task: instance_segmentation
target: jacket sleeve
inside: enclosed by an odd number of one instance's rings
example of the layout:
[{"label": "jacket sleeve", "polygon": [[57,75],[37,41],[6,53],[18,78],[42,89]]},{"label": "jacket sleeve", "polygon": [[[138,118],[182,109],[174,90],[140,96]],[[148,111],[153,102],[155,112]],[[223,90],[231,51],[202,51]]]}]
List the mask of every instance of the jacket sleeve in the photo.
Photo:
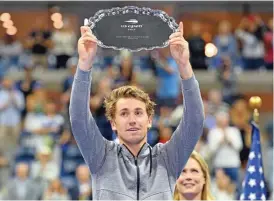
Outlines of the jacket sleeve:
[{"label": "jacket sleeve", "polygon": [[204,118],[204,113],[202,100],[201,96],[198,82],[193,74],[193,76],[186,80],[182,80],[182,89],[184,102],[183,103],[183,115],[179,124],[169,141],[163,145],[163,149],[165,153],[167,160],[167,165],[169,169],[177,179],[179,177],[183,169],[199,138],[202,134],[203,130]]},{"label": "jacket sleeve", "polygon": [[91,172],[95,173],[102,164],[105,157],[106,151],[107,142],[102,136],[90,111],[89,103],[90,99],[91,81],[91,71],[84,71],[78,68],[77,68],[72,87],[70,102],[69,112],[72,130],[74,136],[85,161],[89,167]]}]

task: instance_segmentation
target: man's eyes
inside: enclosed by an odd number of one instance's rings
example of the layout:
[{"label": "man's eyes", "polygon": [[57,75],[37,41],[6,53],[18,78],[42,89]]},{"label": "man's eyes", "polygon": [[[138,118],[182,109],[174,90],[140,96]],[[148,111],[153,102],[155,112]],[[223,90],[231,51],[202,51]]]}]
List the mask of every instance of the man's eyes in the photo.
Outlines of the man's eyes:
[{"label": "man's eyes", "polygon": [[141,111],[137,111],[134,113],[138,116],[142,115],[144,113]]},{"label": "man's eyes", "polygon": [[[137,116],[141,116],[143,113],[143,111],[136,111],[135,114]],[[126,116],[130,113],[126,112],[123,112],[119,114],[122,116]]]},{"label": "man's eyes", "polygon": [[128,114],[126,112],[122,112],[121,115],[122,116],[126,116]]}]

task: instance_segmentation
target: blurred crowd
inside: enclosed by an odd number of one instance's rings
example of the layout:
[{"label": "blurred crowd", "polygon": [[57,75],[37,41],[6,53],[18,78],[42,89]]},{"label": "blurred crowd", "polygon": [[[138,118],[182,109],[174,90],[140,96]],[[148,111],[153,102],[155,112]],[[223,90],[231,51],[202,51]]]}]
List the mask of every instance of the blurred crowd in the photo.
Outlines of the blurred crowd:
[{"label": "blurred crowd", "polygon": [[[42,21],[38,20],[34,28],[23,43],[16,40],[16,36],[5,35],[0,46],[0,80],[0,199],[17,200],[46,199],[48,200],[65,199],[92,199],[92,188],[90,175],[71,132],[68,110],[72,83],[77,66],[77,35],[72,29],[69,21],[65,21],[62,30],[45,30]],[[193,22],[191,35],[186,38],[189,43],[191,55],[191,63],[194,69],[213,70],[217,71],[217,79],[221,85],[221,89],[211,89],[204,100],[205,121],[203,134],[195,148],[205,159],[209,165],[212,177],[212,191],[216,199],[230,200],[238,199],[241,189],[241,183],[244,178],[251,140],[250,122],[252,117],[246,100],[243,94],[239,93],[236,86],[237,73],[252,70],[273,70],[273,18],[267,22],[263,22],[258,15],[243,18],[236,30],[232,30],[230,21],[221,21],[218,26],[218,33],[212,41],[218,49],[218,54],[208,59],[205,54],[206,40],[202,38],[201,22]],[[113,56],[104,56],[103,49],[99,51],[94,65],[90,109],[103,136],[109,140],[118,140],[105,116],[105,109],[103,105],[104,98],[110,94],[111,90],[123,85],[135,85],[145,90],[157,105],[152,127],[148,133],[148,143],[152,146],[159,142],[164,143],[169,140],[181,117],[183,110],[180,79],[175,61],[170,56],[168,47],[148,52],[146,56],[136,56],[127,51],[121,51]],[[263,136],[262,143],[264,167],[269,199],[273,191],[273,122],[271,121],[262,130]],[[43,68],[42,72],[62,68],[69,70],[70,74],[63,80],[60,92],[54,97],[49,95],[49,91],[41,80],[36,79],[33,75],[33,71]],[[24,71],[24,78],[17,80],[10,79],[6,74],[14,69]],[[153,78],[158,83],[152,88],[149,83]]]},{"label": "blurred crowd", "polygon": [[[261,19],[259,15],[250,15],[242,18],[237,27],[233,27],[229,21],[225,20],[218,22],[216,35],[211,35],[214,33],[209,33],[212,37],[208,38],[204,32],[201,21],[193,21],[190,28],[190,32],[186,38],[189,44],[191,55],[191,62],[194,69],[215,70],[223,68],[227,68],[228,62],[232,69],[243,70],[273,70],[273,18],[265,22]],[[4,35],[0,44],[0,68],[1,72],[0,76],[7,72],[10,68],[21,69],[27,57],[31,56],[35,65],[47,69],[55,69],[66,68],[66,62],[71,57],[77,55],[76,46],[78,36],[68,18],[64,20],[63,28],[49,30],[43,20],[37,18],[34,24],[33,29],[26,37],[25,41],[20,41],[16,39],[16,35]],[[207,43],[211,42],[217,47],[217,54],[209,58],[206,56],[205,49]]]}]

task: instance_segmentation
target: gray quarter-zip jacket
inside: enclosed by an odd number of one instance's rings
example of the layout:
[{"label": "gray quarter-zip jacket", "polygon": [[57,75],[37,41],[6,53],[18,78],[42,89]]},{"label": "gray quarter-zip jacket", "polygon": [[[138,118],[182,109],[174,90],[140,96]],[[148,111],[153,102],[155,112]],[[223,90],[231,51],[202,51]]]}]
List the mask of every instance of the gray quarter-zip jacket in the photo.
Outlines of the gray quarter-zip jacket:
[{"label": "gray quarter-zip jacket", "polygon": [[180,123],[169,141],[164,144],[159,143],[152,148],[148,143],[145,143],[135,158],[125,145],[106,140],[101,134],[90,111],[89,106],[91,83],[91,71],[84,71],[77,68],[72,88],[70,108],[70,118],[72,127],[72,131],[78,145],[86,163],[89,167],[92,177],[93,199],[99,200],[172,200],[176,181],[202,133],[204,118],[203,106],[198,83],[194,75],[190,78],[186,80],[182,80],[182,90],[184,98],[184,112]]}]

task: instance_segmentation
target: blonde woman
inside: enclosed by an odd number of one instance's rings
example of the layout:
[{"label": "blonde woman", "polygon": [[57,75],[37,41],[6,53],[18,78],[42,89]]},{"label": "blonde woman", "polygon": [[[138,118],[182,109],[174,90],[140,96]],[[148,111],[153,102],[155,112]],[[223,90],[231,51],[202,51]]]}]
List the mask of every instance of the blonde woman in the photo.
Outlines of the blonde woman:
[{"label": "blonde woman", "polygon": [[205,161],[199,153],[195,151],[193,151],[180,176],[177,180],[175,188],[174,196],[174,200],[214,200],[213,196],[211,195],[210,188],[210,179],[209,170],[207,165]]}]

